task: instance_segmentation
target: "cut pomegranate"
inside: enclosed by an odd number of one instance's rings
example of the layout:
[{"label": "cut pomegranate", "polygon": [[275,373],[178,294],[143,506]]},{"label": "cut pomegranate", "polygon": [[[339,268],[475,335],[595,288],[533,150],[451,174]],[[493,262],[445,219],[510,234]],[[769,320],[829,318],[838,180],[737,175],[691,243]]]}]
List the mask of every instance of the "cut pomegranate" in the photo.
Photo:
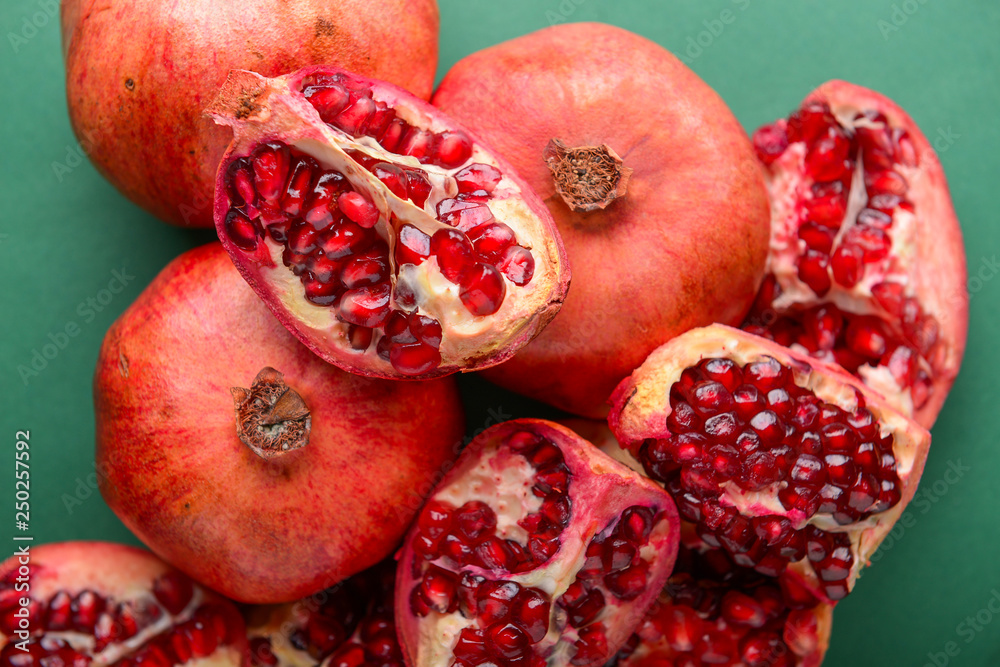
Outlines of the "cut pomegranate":
[{"label": "cut pomegranate", "polygon": [[637,371],[616,390],[609,422],[615,435],[651,478],[663,484],[677,504],[680,515],[707,545],[727,551],[736,563],[769,576],[800,579],[825,600],[838,601],[849,592],[862,566],[892,526],[915,491],[930,443],[929,432],[892,409],[885,400],[836,366],[784,348],[762,338],[720,325],[690,331],[656,350]]},{"label": "cut pomegranate", "polygon": [[[331,68],[312,68],[271,80],[250,72],[234,71],[210,111],[219,123],[232,126],[235,138],[219,170],[216,198],[217,233],[241,272],[278,318],[324,360],[356,373],[384,377],[429,377],[501,363],[533,337],[557,311],[568,285],[568,272],[553,221],[542,203],[502,160],[434,108],[396,87]],[[434,321],[441,334],[433,340],[418,337],[412,323],[421,318]]]},{"label": "cut pomegranate", "polygon": [[244,623],[234,605],[198,585],[151,554],[133,547],[99,542],[63,542],[31,547],[30,559],[12,557],[0,565],[0,667],[87,667],[92,664],[114,667],[168,667],[190,663],[240,666],[246,663],[247,640]]},{"label": "cut pomegranate", "polygon": [[491,428],[475,439],[431,496],[411,530],[401,555],[396,595],[396,610],[402,644],[413,667],[436,667],[514,664],[530,666],[603,665],[618,649],[641,619],[672,569],[678,538],[676,511],[667,494],[640,475],[619,464],[565,428],[539,420],[516,420]]},{"label": "cut pomegranate", "polygon": [[780,588],[775,581],[747,568],[738,566],[721,549],[695,549],[681,545],[675,569],[658,601],[637,631],[618,654],[617,667],[709,666],[722,664],[737,667],[818,667],[828,646],[832,619],[832,606],[807,596],[803,598]]},{"label": "cut pomegranate", "polygon": [[281,605],[248,607],[246,611],[251,663],[252,667],[291,667],[320,664],[325,661],[331,667],[360,667],[364,665],[375,665],[379,667],[403,667],[404,662],[397,639],[393,613],[393,599],[395,564],[387,560],[330,588],[298,601]]},{"label": "cut pomegranate", "polygon": [[[614,25],[586,23],[563,23],[484,49],[461,60],[443,77],[432,103],[466,124],[509,160],[548,206],[564,239],[575,278],[558,317],[511,361],[486,370],[483,376],[510,390],[590,418],[606,417],[608,395],[653,349],[690,328],[717,322],[736,325],[743,321],[764,276],[769,228],[767,193],[747,134],[717,93],[663,46]],[[512,245],[498,266],[513,283],[531,279],[532,256]],[[506,230],[469,231],[481,253],[489,243],[491,257],[509,242]]]},{"label": "cut pomegranate", "polygon": [[[94,380],[97,481],[104,500],[128,528],[163,559],[229,598],[248,603],[276,603],[303,598],[376,564],[395,550],[422,503],[419,487],[453,461],[465,427],[460,396],[453,377],[426,382],[398,382],[353,376],[323,361],[288,333],[247,285],[218,242],[185,253],[166,267],[108,331],[99,355]],[[402,323],[420,341],[440,339],[440,330],[417,316]],[[352,333],[363,345],[365,332],[358,328]],[[404,363],[422,363],[412,354]]]},{"label": "cut pomegranate", "polygon": [[910,117],[894,103],[871,90],[834,80],[813,92],[789,118],[761,128],[753,135],[758,157],[766,167],[772,210],[771,246],[766,279],[744,328],[825,360],[836,362],[889,399],[900,411],[931,427],[957,374],[965,345],[968,317],[965,258],[960,233],[942,168],[931,146]]}]

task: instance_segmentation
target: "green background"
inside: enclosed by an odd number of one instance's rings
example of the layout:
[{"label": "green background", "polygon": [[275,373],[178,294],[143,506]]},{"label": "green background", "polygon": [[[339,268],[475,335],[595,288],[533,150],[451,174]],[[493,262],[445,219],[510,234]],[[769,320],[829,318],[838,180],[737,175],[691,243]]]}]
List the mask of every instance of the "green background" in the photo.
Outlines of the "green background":
[{"label": "green background", "polygon": [[[440,74],[467,53],[557,22],[596,20],[620,25],[654,40],[678,54],[725,99],[748,130],[787,114],[807,92],[828,78],[842,78],[877,89],[898,101],[937,144],[964,231],[970,272],[971,320],[965,367],[934,430],[934,443],[909,525],[887,541],[854,593],[838,607],[827,666],[933,665],[929,653],[953,665],[1000,665],[1000,622],[987,607],[992,598],[1000,599],[997,478],[1000,471],[1000,423],[997,419],[999,361],[993,350],[1000,320],[1000,281],[994,281],[1000,238],[996,217],[1000,91],[1000,8],[994,0],[951,2],[940,0],[820,2],[601,0],[440,0],[442,17]],[[0,90],[2,94],[0,280],[2,286],[0,414],[3,469],[12,471],[15,430],[30,429],[32,446],[32,533],[38,542],[87,538],[133,541],[93,489],[91,375],[103,332],[164,264],[183,251],[211,239],[211,233],[168,228],[124,199],[84,160],[66,116],[58,23],[37,0],[5,0],[0,11]],[[462,378],[472,430],[485,425],[490,410],[510,416],[548,416],[553,413],[469,378]],[[23,377],[17,370],[70,323],[80,330],[36,376]],[[0,541],[13,532],[12,474],[1,474]],[[100,297],[116,270],[135,277],[109,303],[89,307],[86,300]],[[707,30],[726,8],[736,17],[714,35]],[[941,652],[953,641],[959,653],[949,658]],[[14,46],[11,33],[27,38]]]}]

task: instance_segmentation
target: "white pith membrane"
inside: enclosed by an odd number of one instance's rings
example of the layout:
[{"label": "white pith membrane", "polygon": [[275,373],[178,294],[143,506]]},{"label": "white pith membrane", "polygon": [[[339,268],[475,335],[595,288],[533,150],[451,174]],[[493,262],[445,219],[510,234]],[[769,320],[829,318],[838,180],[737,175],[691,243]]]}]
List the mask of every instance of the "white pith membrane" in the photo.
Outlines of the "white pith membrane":
[{"label": "white pith membrane", "polygon": [[[120,560],[112,557],[95,562],[66,561],[48,566],[43,555],[32,560],[30,591],[17,593],[40,603],[40,614],[31,627],[28,647],[41,645],[44,654],[57,654],[67,667],[82,667],[86,665],[116,665],[120,667],[132,667],[137,657],[143,656],[145,665],[160,667],[181,664],[193,667],[220,667],[242,665],[244,656],[238,645],[228,636],[218,637],[220,619],[211,618],[211,628],[195,619],[197,612],[207,604],[225,604],[194,583],[190,601],[175,615],[159,602],[151,591],[156,580],[171,571],[148,553]],[[91,633],[78,629],[50,630],[43,626],[50,624],[48,607],[57,595],[68,595],[72,601],[70,609],[75,613],[77,595],[97,592],[104,606]],[[163,651],[164,642],[169,644],[181,631],[181,626],[189,627],[199,634],[211,634],[215,648],[205,656],[192,655],[187,661],[179,660],[173,650],[168,654]],[[156,617],[122,642],[114,638],[125,632],[123,624],[113,617],[126,607],[137,621]],[[0,650],[16,649],[15,655],[23,654],[15,646],[23,640],[19,637],[0,634]],[[94,631],[107,634],[106,645],[98,651]],[[191,638],[179,639],[191,653]],[[67,651],[78,653],[68,662]],[[64,643],[65,647],[57,649],[55,641]],[[238,631],[241,636],[244,630],[240,621]],[[231,614],[237,619],[238,613],[232,608]],[[47,547],[63,547],[58,543]]]},{"label": "white pith membrane", "polygon": [[[591,587],[601,590],[605,605],[595,617],[577,628],[570,625],[568,608],[560,607],[559,600],[577,579],[576,574],[585,564],[587,547],[597,538],[602,539],[619,529],[621,514],[628,507],[641,506],[653,511],[653,525],[637,556],[651,566],[645,581],[664,580],[672,561],[671,546],[676,536],[667,515],[673,512],[667,498],[646,487],[646,481],[595,449],[582,456],[572,448],[543,437],[543,441],[557,445],[571,471],[567,489],[571,513],[568,523],[558,535],[560,547],[549,559],[521,572],[484,568],[472,563],[460,565],[444,554],[429,561],[408,547],[400,563],[400,573],[412,567],[414,575],[397,590],[397,610],[402,605],[411,610],[410,597],[432,564],[459,576],[465,573],[486,577],[486,582],[515,582],[524,590],[533,589],[545,595],[550,604],[548,630],[544,637],[530,645],[524,665],[569,665],[576,654],[576,644],[582,635],[603,623],[610,651],[601,661],[571,664],[600,665],[614,654],[615,647],[627,638],[612,624],[621,623],[621,615],[640,615],[654,596],[645,591],[630,600],[620,599],[607,589],[601,576],[589,580]],[[541,510],[543,500],[531,492],[536,471],[524,456],[511,450],[505,444],[512,431],[483,443],[474,456],[463,460],[450,474],[448,482],[438,488],[430,499],[458,509],[470,501],[482,501],[496,510],[496,535],[502,539],[513,539],[526,547],[528,533],[517,521]],[[488,630],[477,623],[477,616],[465,617],[461,605],[452,613],[441,613],[433,609],[424,617],[412,613],[418,630],[409,640],[403,630],[403,644],[409,644],[412,665],[421,667],[462,665],[453,654],[463,628]],[[504,664],[501,657],[491,655],[488,660],[468,664]],[[632,491],[622,483],[637,485]],[[507,622],[517,622],[512,612]]]},{"label": "white pith membrane", "polygon": [[[441,324],[440,364],[420,377],[493,365],[513,354],[512,345],[526,342],[540,325],[537,319],[558,300],[562,259],[557,243],[552,240],[551,222],[536,216],[526,201],[521,187],[479,143],[471,142],[471,156],[458,167],[446,168],[410,156],[387,151],[371,136],[353,136],[324,121],[299,89],[306,77],[293,75],[274,79],[258,78],[264,88],[254,115],[238,118],[234,114],[213,113],[217,122],[233,126],[234,140],[219,172],[240,157],[252,158],[253,150],[263,143],[279,141],[316,160],[324,171],[334,169],[378,208],[377,236],[389,246],[391,310],[428,316]],[[534,261],[534,274],[526,284],[519,286],[501,272],[505,295],[499,309],[487,315],[473,315],[460,299],[460,286],[443,275],[435,254],[418,264],[397,262],[398,231],[407,224],[432,237],[436,231],[457,229],[437,219],[437,204],[460,195],[455,175],[477,163],[496,168],[504,175],[486,202],[496,222],[508,225],[517,236],[514,244],[528,249]],[[264,239],[255,250],[242,249],[227,240],[220,225],[220,237],[243,271],[257,275],[249,281],[260,292],[271,293],[280,308],[310,346],[330,362],[364,374],[397,376],[401,373],[375,352],[381,333],[378,328],[366,349],[354,349],[348,336],[350,324],[337,319],[338,307],[316,305],[307,300],[300,280],[282,263],[283,244],[272,240],[265,227]],[[424,206],[400,198],[349,154],[423,172],[432,186]],[[435,133],[456,132],[455,128],[399,98],[393,90],[374,84],[371,97],[395,110],[396,116],[414,127]],[[400,301],[397,296],[409,293],[416,303]],[[224,186],[217,195],[230,204]]]},{"label": "white pith membrane", "polygon": [[[833,368],[815,369],[821,362],[808,362],[783,354],[779,346],[729,327],[715,325],[688,332],[659,348],[616,391],[617,402],[611,417],[612,428],[618,440],[635,453],[644,440],[667,437],[670,433],[665,421],[670,412],[669,391],[684,370],[707,358],[728,358],[741,366],[770,356],[792,371],[795,384],[810,391],[822,400],[849,411],[856,407],[859,391],[865,396],[867,408],[877,420],[881,435],[892,434],[896,472],[900,481],[901,500],[889,509],[848,525],[839,525],[830,515],[818,513],[809,518],[798,509],[786,510],[778,498],[778,491],[789,484],[783,480],[756,492],[743,491],[733,480],[722,484],[718,505],[732,507],[745,517],[776,515],[788,518],[795,530],[810,525],[829,533],[848,535],[853,562],[847,581],[848,590],[852,589],[859,573],[899,517],[914,492],[923,468],[930,437],[927,431],[883,403],[884,399],[849,383],[849,376]],[[793,574],[820,599],[825,599],[820,582],[807,557],[790,564],[782,577]]]},{"label": "white pith membrane", "polygon": [[[907,297],[917,297],[912,272],[921,270],[915,235],[920,232],[917,216],[929,214],[918,209],[912,193],[931,187],[911,145],[908,156],[893,160],[892,169],[905,180],[912,212],[899,205],[891,213],[891,226],[884,230],[892,243],[888,256],[880,261],[865,261],[863,277],[852,287],[846,287],[833,278],[828,292],[820,297],[799,277],[797,261],[806,251],[807,243],[799,237],[799,226],[810,218],[803,203],[815,198],[811,188],[815,181],[808,172],[805,161],[808,147],[803,139],[792,143],[765,171],[772,211],[771,237],[767,269],[777,281],[782,293],[770,304],[777,315],[797,313],[820,304],[833,304],[847,315],[872,315],[880,317],[896,337],[911,348],[916,347],[900,332],[896,316],[887,312],[873,295],[872,288],[882,282],[901,284]],[[861,363],[856,373],[866,384],[884,396],[903,414],[910,416],[925,402],[915,406],[911,387],[899,381],[886,365],[875,363]],[[851,229],[858,226],[857,214],[869,204],[865,181],[864,150],[859,150],[851,179],[845,216],[833,242],[833,249],[837,250]],[[885,127],[891,132],[894,127],[889,119],[883,124],[858,115],[867,109],[830,99],[830,110],[840,125],[849,132],[863,127],[877,130]],[[811,351],[796,342],[792,348],[818,358],[837,363],[832,353],[825,351]],[[917,349],[917,365],[933,379],[935,373],[928,360]]]}]

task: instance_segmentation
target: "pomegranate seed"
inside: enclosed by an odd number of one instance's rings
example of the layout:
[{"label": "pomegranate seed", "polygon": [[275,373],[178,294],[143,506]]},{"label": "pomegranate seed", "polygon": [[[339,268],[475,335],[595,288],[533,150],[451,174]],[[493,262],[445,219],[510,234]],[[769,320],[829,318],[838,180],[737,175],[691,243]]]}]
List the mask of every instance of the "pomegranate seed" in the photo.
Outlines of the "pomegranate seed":
[{"label": "pomegranate seed", "polygon": [[493,509],[488,505],[480,501],[471,501],[466,503],[455,512],[455,522],[460,534],[472,543],[477,543],[482,536],[492,533],[496,526],[497,520]]},{"label": "pomegranate seed", "polygon": [[[345,288],[351,289],[380,283],[389,279],[388,248],[384,242],[379,240],[376,245],[364,252],[355,255],[344,264],[340,273],[340,280]],[[314,272],[317,278],[321,277]]]},{"label": "pomegranate seed", "polygon": [[455,199],[444,199],[437,206],[438,219],[443,223],[455,227],[461,231],[468,232],[475,228],[495,221],[492,212],[487,204],[473,201],[462,201]]},{"label": "pomegranate seed", "polygon": [[380,327],[390,313],[390,286],[387,282],[374,286],[358,288],[346,291],[340,301],[339,318],[350,324],[371,328]]},{"label": "pomegranate seed", "polygon": [[252,221],[243,213],[236,209],[230,209],[227,214],[224,223],[227,236],[237,247],[248,252],[256,250],[258,244],[263,236],[263,232],[258,223]]},{"label": "pomegranate seed", "polygon": [[515,604],[515,599],[522,593],[522,587],[514,581],[487,581],[477,588],[477,615],[486,626],[507,619],[510,615]]},{"label": "pomegranate seed", "polygon": [[379,211],[370,200],[359,192],[350,191],[341,194],[337,201],[338,207],[348,218],[364,228],[371,228],[375,226],[379,219]]},{"label": "pomegranate seed", "polygon": [[397,264],[413,264],[417,265],[429,257],[431,251],[430,246],[431,237],[411,225],[404,225],[400,228],[396,253]]},{"label": "pomegranate seed", "polygon": [[832,284],[828,270],[829,262],[829,256],[814,250],[809,249],[798,259],[798,278],[813,290],[817,296],[824,296],[830,289]]},{"label": "pomegranate seed", "polygon": [[444,277],[451,282],[459,284],[467,273],[472,270],[475,263],[473,256],[473,247],[468,238],[460,231],[453,229],[442,229],[435,233],[430,244],[431,253],[435,255],[439,266]]},{"label": "pomegranate seed", "polygon": [[738,591],[729,591],[722,599],[722,614],[728,623],[741,627],[762,628],[768,619],[768,615],[765,609],[753,598]]},{"label": "pomegranate seed", "polygon": [[423,208],[432,189],[432,185],[426,176],[422,171],[415,169],[406,169],[407,183],[410,198],[416,206]]},{"label": "pomegranate seed", "polygon": [[528,637],[524,631],[516,625],[512,623],[499,622],[488,628],[485,634],[487,651],[500,660],[506,660],[510,661],[522,659],[528,651],[530,642]]},{"label": "pomegranate seed", "polygon": [[426,162],[435,151],[438,138],[438,136],[430,132],[411,126],[400,142],[396,152],[416,158],[422,162]]},{"label": "pomegranate seed", "polygon": [[904,177],[897,172],[890,169],[883,171],[866,171],[865,178],[866,189],[869,197],[879,194],[891,194],[905,197],[908,189],[907,183]]},{"label": "pomegranate seed", "polygon": [[496,313],[500,308],[503,302],[506,290],[504,281],[500,273],[496,268],[489,264],[477,263],[466,273],[460,286],[459,296],[466,309],[475,316],[484,316]]},{"label": "pomegranate seed", "polygon": [[579,630],[579,640],[574,644],[576,651],[570,662],[574,665],[600,664],[608,658],[608,651],[607,638],[605,634],[605,629],[601,623],[595,623]]},{"label": "pomegranate seed", "polygon": [[828,254],[832,252],[835,235],[835,230],[829,227],[823,226],[811,221],[806,221],[799,229],[799,238],[803,240],[808,248],[823,254]]},{"label": "pomegranate seed", "polygon": [[752,137],[752,142],[758,158],[763,164],[770,166],[787,148],[789,141],[785,128],[785,123],[783,120],[773,124],[762,126],[755,131]]},{"label": "pomegranate seed", "polygon": [[523,629],[532,644],[542,640],[547,633],[549,626],[551,604],[549,598],[539,590],[533,588],[529,588],[522,591],[515,600],[512,609],[512,615],[519,627]]},{"label": "pomegranate seed", "polygon": [[454,574],[431,565],[418,585],[422,595],[431,609],[440,613],[450,613],[456,610],[458,600],[456,594],[457,580]]},{"label": "pomegranate seed", "polygon": [[864,252],[861,248],[851,245],[841,245],[834,253],[831,262],[833,276],[837,283],[851,289],[864,277]]},{"label": "pomegranate seed", "polygon": [[349,134],[356,137],[362,134],[369,119],[376,111],[376,104],[372,98],[365,96],[358,96],[333,118],[332,125]]},{"label": "pomegranate seed", "polygon": [[503,254],[497,264],[502,273],[513,283],[518,286],[524,286],[530,282],[534,274],[535,264],[533,256],[529,250],[518,245],[514,245],[507,249]]},{"label": "pomegranate seed", "polygon": [[318,241],[318,246],[323,252],[325,256],[331,260],[337,260],[363,251],[370,247],[376,237],[373,232],[362,228],[354,223],[348,221],[335,226],[323,234]]},{"label": "pomegranate seed", "polygon": [[405,200],[409,198],[409,191],[406,173],[399,167],[390,163],[384,162],[379,162],[373,166],[372,172],[393,194],[401,199]]},{"label": "pomegranate seed", "polygon": [[333,171],[328,171],[320,174],[316,181],[306,205],[305,220],[319,230],[326,229],[340,214],[338,209],[336,216],[333,211],[337,208],[333,205],[339,193],[344,191],[347,187],[346,180],[340,173]]},{"label": "pomegranate seed", "polygon": [[847,159],[850,148],[850,141],[838,124],[830,124],[825,130],[811,142],[805,158],[805,169],[817,181],[828,181],[838,179],[851,167]]},{"label": "pomegranate seed", "polygon": [[802,106],[802,108],[792,113],[788,120],[787,127],[790,142],[803,141],[810,144],[814,142],[818,136],[830,126],[836,124],[836,120],[830,111],[829,106],[824,102],[811,102]]},{"label": "pomegranate seed", "polygon": [[610,592],[620,599],[625,600],[632,600],[639,596],[645,589],[648,576],[649,564],[641,559],[637,564],[620,572],[609,574],[604,577],[604,582]]},{"label": "pomegranate seed", "polygon": [[270,142],[261,145],[255,150],[251,159],[254,175],[254,185],[258,194],[268,202],[276,202],[285,189],[290,166],[290,154],[288,146],[279,142]]},{"label": "pomegranate seed", "polygon": [[516,242],[515,232],[504,223],[489,223],[474,228],[469,232],[468,237],[480,257],[487,262],[495,263],[506,250]]},{"label": "pomegranate seed", "polygon": [[736,648],[731,638],[725,635],[704,635],[697,641],[694,652],[697,658],[705,665],[728,665],[736,659]]},{"label": "pomegranate seed", "polygon": [[465,163],[472,156],[472,143],[468,136],[461,132],[446,132],[441,134],[437,148],[437,157],[436,164],[450,169],[455,168]]},{"label": "pomegranate seed", "polygon": [[459,193],[470,193],[478,190],[482,190],[489,194],[493,192],[502,179],[502,173],[493,166],[481,163],[474,163],[456,173],[455,177]]},{"label": "pomegranate seed", "polygon": [[389,152],[396,152],[403,137],[410,127],[406,122],[398,118],[394,118],[388,125],[381,136],[378,140],[382,147]]},{"label": "pomegranate seed", "polygon": [[379,140],[384,136],[396,114],[395,110],[388,108],[384,102],[377,102],[375,111],[372,115],[364,129],[365,134]]},{"label": "pomegranate seed", "polygon": [[332,123],[333,119],[346,107],[350,99],[347,90],[338,84],[334,83],[327,86],[306,88],[304,95],[319,113],[321,119],[327,123]]},{"label": "pomegranate seed", "polygon": [[290,216],[297,216],[301,214],[306,198],[310,191],[314,175],[320,170],[319,165],[312,159],[308,157],[295,157],[285,192],[281,202],[281,209]]},{"label": "pomegranate seed", "polygon": [[854,319],[849,323],[846,334],[846,342],[849,349],[862,356],[873,359],[880,358],[885,354],[887,346],[887,338],[884,332],[881,320],[873,316],[861,316]]},{"label": "pomegranate seed", "polygon": [[880,228],[859,224],[850,228],[844,238],[844,243],[861,249],[865,263],[879,262],[888,257],[891,245],[891,240],[886,232]]},{"label": "pomegranate seed", "polygon": [[59,591],[50,600],[46,611],[44,624],[46,629],[50,631],[65,631],[71,629],[71,620],[72,616],[71,605],[72,600],[69,594],[64,591]]}]

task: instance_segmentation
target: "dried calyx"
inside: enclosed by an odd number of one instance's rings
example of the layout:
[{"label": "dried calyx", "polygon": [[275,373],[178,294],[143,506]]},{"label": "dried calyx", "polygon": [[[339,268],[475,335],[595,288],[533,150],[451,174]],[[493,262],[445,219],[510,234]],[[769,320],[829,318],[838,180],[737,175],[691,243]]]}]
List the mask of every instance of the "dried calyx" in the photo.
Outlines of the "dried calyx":
[{"label": "dried calyx", "polygon": [[261,458],[269,459],[279,454],[303,447],[308,443],[311,426],[311,416],[308,408],[299,394],[285,383],[283,374],[270,367],[265,367],[255,378],[250,389],[235,387],[231,388],[235,404],[237,436]]},{"label": "dried calyx", "polygon": [[615,199],[625,196],[633,169],[624,166],[621,157],[608,145],[568,148],[560,139],[552,139],[545,148],[543,157],[551,173],[556,190],[565,203],[574,211],[592,211],[606,208]]}]

